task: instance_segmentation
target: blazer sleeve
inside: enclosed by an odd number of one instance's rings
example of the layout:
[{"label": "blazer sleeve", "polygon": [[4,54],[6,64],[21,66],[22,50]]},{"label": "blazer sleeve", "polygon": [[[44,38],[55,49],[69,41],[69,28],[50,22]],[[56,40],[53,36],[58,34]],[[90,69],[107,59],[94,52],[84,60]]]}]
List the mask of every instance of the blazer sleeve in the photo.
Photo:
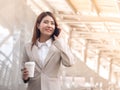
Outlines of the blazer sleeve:
[{"label": "blazer sleeve", "polygon": [[[29,60],[26,49],[26,44],[23,49],[22,56],[21,68],[21,72],[23,70],[25,66],[24,67],[25,63],[26,62]],[[28,80],[25,80],[22,78],[24,83],[27,83],[30,79],[29,77]]]},{"label": "blazer sleeve", "polygon": [[61,57],[62,63],[63,65],[69,67],[73,65],[74,63],[75,65],[75,59],[73,54],[72,53],[70,48],[68,44],[66,43],[65,42],[63,39],[58,39],[54,41],[54,45],[59,49],[61,53]]},{"label": "blazer sleeve", "polygon": [[26,62],[29,60],[29,57],[28,57],[26,49],[27,45],[25,45],[23,49],[22,56],[22,63],[21,61],[22,65],[22,70],[25,66],[24,67],[25,63]]}]

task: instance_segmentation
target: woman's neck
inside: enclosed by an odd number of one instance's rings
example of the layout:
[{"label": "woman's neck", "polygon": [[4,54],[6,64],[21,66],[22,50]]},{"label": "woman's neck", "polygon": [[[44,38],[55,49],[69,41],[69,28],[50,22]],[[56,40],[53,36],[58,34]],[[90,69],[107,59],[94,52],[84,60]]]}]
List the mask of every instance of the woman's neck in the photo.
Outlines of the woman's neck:
[{"label": "woman's neck", "polygon": [[40,37],[39,40],[39,42],[45,42],[49,39],[51,38],[45,37]]}]

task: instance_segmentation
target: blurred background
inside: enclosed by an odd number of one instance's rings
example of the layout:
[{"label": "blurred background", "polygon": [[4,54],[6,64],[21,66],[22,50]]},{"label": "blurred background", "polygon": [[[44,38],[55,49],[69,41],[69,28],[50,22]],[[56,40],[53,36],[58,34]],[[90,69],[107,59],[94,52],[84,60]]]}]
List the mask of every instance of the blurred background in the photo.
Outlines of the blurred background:
[{"label": "blurred background", "polygon": [[65,40],[69,45],[77,61],[77,63],[72,67],[68,68],[62,67],[60,77],[62,90],[120,90],[120,0],[0,0],[0,90],[25,90],[27,85],[22,82],[21,77],[20,65],[21,61],[21,56],[23,45],[27,42],[31,40],[32,33],[34,24],[37,16],[43,11],[51,11],[56,17],[59,25],[62,29],[62,35]]}]

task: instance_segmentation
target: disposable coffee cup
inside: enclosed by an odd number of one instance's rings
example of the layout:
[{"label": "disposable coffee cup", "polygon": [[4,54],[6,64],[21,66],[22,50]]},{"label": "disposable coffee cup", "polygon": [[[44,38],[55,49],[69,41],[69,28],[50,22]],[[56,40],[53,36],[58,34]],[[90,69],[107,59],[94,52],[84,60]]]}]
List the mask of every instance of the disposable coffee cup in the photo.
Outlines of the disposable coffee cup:
[{"label": "disposable coffee cup", "polygon": [[29,77],[34,77],[35,64],[35,62],[25,62],[25,69],[26,67],[29,73]]}]

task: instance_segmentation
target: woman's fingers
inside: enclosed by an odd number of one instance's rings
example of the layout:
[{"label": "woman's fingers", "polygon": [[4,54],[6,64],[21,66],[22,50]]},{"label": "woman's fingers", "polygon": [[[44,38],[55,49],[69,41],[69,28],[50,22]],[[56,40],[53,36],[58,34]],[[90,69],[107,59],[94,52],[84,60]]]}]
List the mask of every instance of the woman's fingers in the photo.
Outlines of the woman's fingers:
[{"label": "woman's fingers", "polygon": [[29,73],[28,70],[25,68],[23,70],[23,79],[26,80],[30,77],[28,77]]}]

